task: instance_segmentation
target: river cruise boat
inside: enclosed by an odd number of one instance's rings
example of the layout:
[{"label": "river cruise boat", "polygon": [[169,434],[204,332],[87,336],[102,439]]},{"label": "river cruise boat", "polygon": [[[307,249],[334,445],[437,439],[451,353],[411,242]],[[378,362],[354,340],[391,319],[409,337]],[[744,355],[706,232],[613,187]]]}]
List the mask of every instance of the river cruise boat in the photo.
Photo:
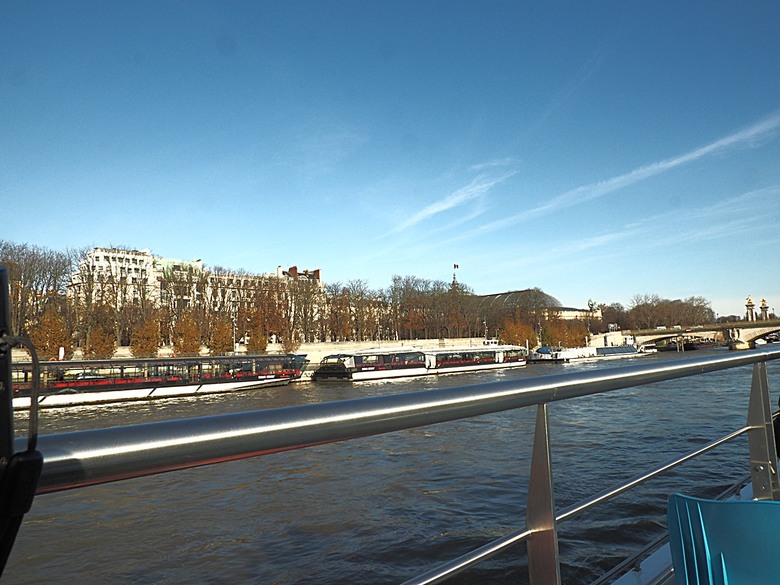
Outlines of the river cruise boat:
[{"label": "river cruise boat", "polygon": [[597,347],[586,347],[568,348],[543,346],[532,352],[530,358],[531,363],[566,363],[574,361],[612,359],[643,356],[653,352],[647,351],[643,351],[635,345],[629,343],[628,345]]},{"label": "river cruise boat", "polygon": [[425,349],[412,347],[390,348],[375,348],[346,353],[333,354],[325,357],[311,377],[314,381],[337,380],[350,380],[357,381],[380,380],[403,377],[472,372],[522,367],[526,364],[525,347],[510,345],[491,345],[481,347]]},{"label": "river cruise boat", "polygon": [[[300,378],[308,363],[305,355],[272,355],[103,360],[41,362],[41,383],[38,396],[39,407],[56,407],[221,393],[284,384]],[[13,409],[30,409],[33,372],[32,362],[12,364]]]}]

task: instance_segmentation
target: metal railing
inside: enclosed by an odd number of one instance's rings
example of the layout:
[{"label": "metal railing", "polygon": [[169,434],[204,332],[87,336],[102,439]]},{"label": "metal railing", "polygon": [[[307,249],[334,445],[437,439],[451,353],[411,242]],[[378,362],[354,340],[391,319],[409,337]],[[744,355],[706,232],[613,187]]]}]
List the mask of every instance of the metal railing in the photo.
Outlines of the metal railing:
[{"label": "metal railing", "polygon": [[[750,463],[755,497],[780,499],[766,368],[766,361],[780,359],[780,350],[731,353],[725,355],[513,380],[456,388],[448,388],[268,410],[43,436],[39,437],[38,448],[45,456],[37,493],[49,493],[85,486],[268,454],[537,405],[536,426],[528,492],[526,526],[406,583],[416,585],[440,582],[518,542],[528,541],[530,583],[560,583],[556,524],[617,495],[745,432],[749,435]],[[662,466],[555,514],[547,414],[548,403],[753,364],[753,376],[747,426],[686,456]]]}]

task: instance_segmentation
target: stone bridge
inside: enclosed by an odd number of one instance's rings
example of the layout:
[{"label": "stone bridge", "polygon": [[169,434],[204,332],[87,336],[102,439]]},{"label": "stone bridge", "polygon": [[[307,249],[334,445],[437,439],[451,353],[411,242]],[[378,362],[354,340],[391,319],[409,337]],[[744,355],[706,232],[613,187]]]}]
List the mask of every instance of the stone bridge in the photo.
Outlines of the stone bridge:
[{"label": "stone bridge", "polygon": [[731,349],[745,349],[754,348],[756,340],[780,332],[780,320],[762,320],[725,323],[719,323],[700,326],[617,331],[595,334],[590,339],[589,345],[597,347],[635,343],[639,345],[650,343],[656,343],[663,340],[684,340],[696,338],[709,339],[721,339],[728,344]]}]

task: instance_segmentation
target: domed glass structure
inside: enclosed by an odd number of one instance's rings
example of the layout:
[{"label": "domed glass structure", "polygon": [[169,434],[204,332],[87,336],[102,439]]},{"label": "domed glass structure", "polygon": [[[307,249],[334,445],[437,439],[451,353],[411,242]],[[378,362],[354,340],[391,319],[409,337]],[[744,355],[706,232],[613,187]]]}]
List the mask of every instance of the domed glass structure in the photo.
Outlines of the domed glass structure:
[{"label": "domed glass structure", "polygon": [[515,291],[511,291],[502,293],[486,295],[476,295],[475,300],[479,308],[486,311],[513,311],[518,308],[525,311],[529,311],[553,308],[560,308],[561,304],[559,300],[537,288]]}]

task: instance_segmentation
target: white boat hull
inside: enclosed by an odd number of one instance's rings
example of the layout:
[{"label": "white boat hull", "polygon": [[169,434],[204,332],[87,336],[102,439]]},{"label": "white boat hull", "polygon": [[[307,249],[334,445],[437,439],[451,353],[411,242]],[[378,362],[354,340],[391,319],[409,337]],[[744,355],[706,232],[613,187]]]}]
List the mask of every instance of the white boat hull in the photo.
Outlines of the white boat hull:
[{"label": "white boat hull", "polygon": [[423,367],[416,368],[396,369],[397,370],[387,369],[382,370],[375,369],[356,371],[352,373],[352,381],[364,381],[384,379],[388,379],[423,376],[434,373]]},{"label": "white boat hull", "polygon": [[[175,386],[165,386],[129,389],[109,390],[85,392],[64,392],[39,396],[38,401],[39,408],[47,408],[148,400],[177,397],[223,393],[251,389],[264,386],[282,385],[288,383],[287,379],[270,378],[263,380],[220,382],[205,384],[198,384]],[[13,399],[13,410],[29,410],[31,403],[30,397],[17,397]]]},{"label": "white boat hull", "polygon": [[453,373],[461,373],[476,372],[490,370],[498,370],[518,368],[526,366],[526,361],[520,362],[495,363],[458,366],[442,366],[431,369],[429,373],[441,375]]}]

